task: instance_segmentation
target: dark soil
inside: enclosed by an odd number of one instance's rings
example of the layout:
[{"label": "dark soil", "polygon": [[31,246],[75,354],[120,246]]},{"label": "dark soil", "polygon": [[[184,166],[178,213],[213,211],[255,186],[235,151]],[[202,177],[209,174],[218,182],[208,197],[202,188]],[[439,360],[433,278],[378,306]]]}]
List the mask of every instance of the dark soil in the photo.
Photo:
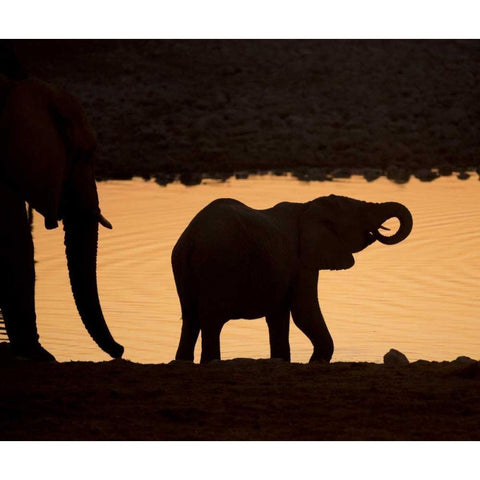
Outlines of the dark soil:
[{"label": "dark soil", "polygon": [[318,365],[289,364],[279,361],[238,359],[203,365],[178,363],[154,365],[144,365],[121,361],[90,363],[37,364],[14,361],[0,361],[1,394],[0,399],[0,440],[480,440],[480,367],[478,362],[430,362],[420,361],[404,366],[391,366],[367,363],[338,363]]}]

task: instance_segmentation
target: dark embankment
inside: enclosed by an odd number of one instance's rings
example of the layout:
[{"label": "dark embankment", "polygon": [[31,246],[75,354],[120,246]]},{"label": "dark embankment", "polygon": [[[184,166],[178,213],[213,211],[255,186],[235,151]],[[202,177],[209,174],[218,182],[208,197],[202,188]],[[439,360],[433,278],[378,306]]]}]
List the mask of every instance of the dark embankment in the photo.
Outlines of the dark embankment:
[{"label": "dark embankment", "polygon": [[417,362],[401,367],[362,363],[336,363],[328,365],[285,364],[279,361],[239,359],[206,365],[175,364],[143,365],[120,360],[105,363],[32,364],[24,362],[0,363],[1,392],[0,399],[0,440],[480,440],[480,367],[478,362]]},{"label": "dark embankment", "polygon": [[465,179],[464,171],[478,168],[480,155],[478,133],[480,125],[479,83],[480,68],[479,41],[396,41],[206,41],[140,40],[38,41],[14,41],[18,57],[28,71],[67,89],[83,101],[99,135],[100,149],[98,153],[97,172],[99,178],[155,177],[162,185],[176,178],[187,184],[199,183],[203,175],[223,179],[237,172],[241,176],[257,171],[293,172],[303,180],[348,176],[352,170],[360,169],[369,181],[383,175],[404,183],[412,173],[425,180],[436,178],[431,168],[439,168],[441,174],[457,173]]}]

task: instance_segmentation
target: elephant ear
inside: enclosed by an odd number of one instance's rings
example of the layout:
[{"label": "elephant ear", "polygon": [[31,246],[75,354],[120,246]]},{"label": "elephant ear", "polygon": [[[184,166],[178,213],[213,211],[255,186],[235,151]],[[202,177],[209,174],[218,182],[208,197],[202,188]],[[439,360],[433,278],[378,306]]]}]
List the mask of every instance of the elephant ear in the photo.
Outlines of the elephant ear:
[{"label": "elephant ear", "polygon": [[96,144],[95,136],[80,105],[73,97],[38,79],[32,77],[15,83],[7,98],[3,118],[6,134],[6,155],[0,159],[0,168],[7,182],[18,192],[20,196],[45,217],[46,228],[56,228],[59,215],[59,207],[64,183],[72,171],[75,152],[86,152],[92,150]]},{"label": "elephant ear", "polygon": [[88,120],[87,116],[83,108],[75,97],[63,91],[53,88],[49,104],[49,109],[62,137],[68,152],[72,152],[86,154],[90,154],[97,147],[97,140],[96,135]]},{"label": "elephant ear", "polygon": [[328,197],[323,197],[308,203],[306,209],[300,218],[299,235],[300,262],[304,268],[319,270],[321,269],[336,270],[349,269],[354,265],[355,261],[353,255],[348,249],[345,243],[335,229],[336,213],[335,207]]}]

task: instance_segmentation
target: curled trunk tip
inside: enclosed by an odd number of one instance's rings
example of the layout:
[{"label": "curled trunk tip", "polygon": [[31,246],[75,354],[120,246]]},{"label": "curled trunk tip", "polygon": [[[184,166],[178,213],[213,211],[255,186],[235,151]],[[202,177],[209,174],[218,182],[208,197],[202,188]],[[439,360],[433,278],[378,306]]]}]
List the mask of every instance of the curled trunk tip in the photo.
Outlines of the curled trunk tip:
[{"label": "curled trunk tip", "polygon": [[[397,244],[407,238],[411,231],[413,226],[413,219],[409,210],[402,204],[395,202],[388,202],[379,205],[380,211],[379,225],[374,232],[374,238],[383,244],[390,245]],[[390,218],[396,218],[400,221],[400,226],[397,232],[390,236],[386,236],[379,232],[380,225]]]}]

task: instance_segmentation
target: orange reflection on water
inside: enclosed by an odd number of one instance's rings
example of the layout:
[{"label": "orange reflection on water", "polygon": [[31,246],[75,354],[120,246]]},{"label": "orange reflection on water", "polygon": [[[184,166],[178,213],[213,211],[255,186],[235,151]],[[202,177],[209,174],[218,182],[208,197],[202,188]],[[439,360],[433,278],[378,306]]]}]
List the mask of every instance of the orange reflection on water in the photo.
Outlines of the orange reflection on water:
[{"label": "orange reflection on water", "polygon": [[[180,309],[170,264],[170,252],[178,237],[195,214],[213,199],[221,197],[236,198],[254,208],[267,208],[281,201],[302,202],[333,193],[369,201],[397,201],[405,204],[414,216],[414,229],[406,241],[394,246],[375,244],[355,255],[357,264],[348,271],[320,271],[319,296],[321,307],[335,343],[334,361],[381,361],[384,354],[392,347],[403,351],[409,359],[450,360],[460,355],[478,358],[480,349],[480,325],[478,291],[480,264],[478,226],[480,222],[480,185],[475,177],[462,182],[454,178],[441,178],[431,183],[422,183],[415,179],[404,185],[397,185],[383,178],[369,184],[360,177],[332,182],[300,182],[290,177],[263,176],[223,183],[211,182],[193,188],[174,183],[164,187],[143,180],[102,182],[98,186],[103,214],[115,225],[112,231],[101,229],[99,242],[98,277],[100,297],[107,322],[116,340],[125,346],[125,358],[142,363],[168,362],[174,358],[181,327]],[[36,215],[34,231],[37,278],[36,290],[38,323],[42,344],[60,360],[105,360],[109,358],[92,341],[81,323],[71,295],[63,248],[63,230],[46,231],[40,218]],[[267,326],[263,319],[230,321],[225,326],[221,336],[222,358],[248,357],[267,358],[269,354]],[[310,342],[292,323],[290,337],[292,361],[307,362],[312,350]],[[197,342],[196,361],[201,347]]]}]

